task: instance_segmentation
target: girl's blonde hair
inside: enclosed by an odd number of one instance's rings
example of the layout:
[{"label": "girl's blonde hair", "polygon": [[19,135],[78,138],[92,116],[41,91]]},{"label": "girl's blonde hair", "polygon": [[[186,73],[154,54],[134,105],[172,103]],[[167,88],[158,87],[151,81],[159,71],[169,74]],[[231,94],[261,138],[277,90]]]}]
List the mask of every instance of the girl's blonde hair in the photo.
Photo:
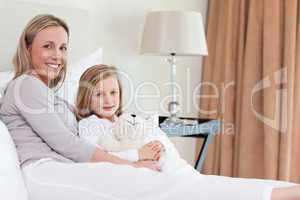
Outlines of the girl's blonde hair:
[{"label": "girl's blonde hair", "polygon": [[[28,48],[32,43],[37,33],[46,28],[52,26],[58,26],[63,27],[67,34],[69,38],[69,29],[67,25],[63,20],[56,17],[52,15],[46,14],[42,15],[37,15],[27,24],[20,37],[17,49],[15,54],[13,58],[13,62],[15,69],[15,74],[14,79],[24,74],[29,72],[33,67],[31,57]],[[56,87],[59,83],[63,83],[66,75],[66,69],[67,61],[65,61],[59,74],[54,80],[50,81],[49,86],[51,88]]]},{"label": "girl's blonde hair", "polygon": [[122,114],[122,87],[118,73],[117,68],[112,66],[104,65],[100,64],[102,65],[96,65],[89,68],[83,73],[80,79],[79,84],[76,101],[75,106],[76,104],[76,112],[77,120],[79,120],[90,116],[94,114],[91,109],[91,98],[93,90],[97,84],[101,81],[110,77],[115,76],[117,79],[119,87],[120,100],[120,104],[118,110],[117,108],[116,115],[118,116]]}]

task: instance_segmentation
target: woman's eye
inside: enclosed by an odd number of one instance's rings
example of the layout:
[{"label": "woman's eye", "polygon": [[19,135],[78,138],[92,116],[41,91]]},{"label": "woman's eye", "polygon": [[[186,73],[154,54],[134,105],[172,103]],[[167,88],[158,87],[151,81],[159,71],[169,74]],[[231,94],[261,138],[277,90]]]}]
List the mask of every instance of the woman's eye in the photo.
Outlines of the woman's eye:
[{"label": "woman's eye", "polygon": [[98,97],[102,95],[102,93],[96,93],[97,98]]},{"label": "woman's eye", "polygon": [[60,50],[67,51],[67,47],[64,46],[60,48],[62,49]]},{"label": "woman's eye", "polygon": [[43,46],[44,48],[49,49],[51,47],[50,44],[47,44]]}]

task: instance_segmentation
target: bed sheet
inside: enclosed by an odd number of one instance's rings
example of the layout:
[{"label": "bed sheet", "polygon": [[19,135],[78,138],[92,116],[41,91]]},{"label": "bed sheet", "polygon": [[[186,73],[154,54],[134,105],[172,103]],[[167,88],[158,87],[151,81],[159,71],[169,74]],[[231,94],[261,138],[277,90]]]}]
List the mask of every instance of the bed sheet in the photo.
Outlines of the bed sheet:
[{"label": "bed sheet", "polygon": [[188,165],[171,174],[166,174],[139,167],[139,169],[124,165],[116,165],[109,163],[101,163],[93,164],[83,163],[71,164],[48,161],[43,163],[29,165],[23,169],[26,184],[28,188],[30,200],[37,200],[41,199],[46,200],[60,199],[85,200],[169,200],[181,200],[185,199],[192,200],[270,200],[271,192],[273,187],[285,187],[290,185],[290,183],[262,180],[233,178],[217,176],[201,175],[190,166]]},{"label": "bed sheet", "polygon": [[[201,174],[183,160],[179,158],[181,164],[175,169],[167,173],[161,172],[157,172],[144,168],[135,168],[125,165],[117,165],[109,163],[61,163],[48,159],[37,162],[25,167],[23,170],[25,180],[29,192],[30,200],[48,200],[59,199],[86,200],[170,200],[184,200],[182,199],[194,200],[270,200],[271,192],[274,187],[284,187],[292,185],[291,183],[268,180],[234,178]],[[168,148],[175,148],[166,136],[162,140],[166,145],[168,142]]]}]

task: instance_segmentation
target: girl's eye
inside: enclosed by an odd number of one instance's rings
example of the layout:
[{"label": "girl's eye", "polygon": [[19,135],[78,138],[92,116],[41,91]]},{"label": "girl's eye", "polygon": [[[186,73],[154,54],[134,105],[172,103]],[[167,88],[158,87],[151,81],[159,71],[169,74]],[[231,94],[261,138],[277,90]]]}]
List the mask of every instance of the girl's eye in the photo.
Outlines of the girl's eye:
[{"label": "girl's eye", "polygon": [[102,95],[102,93],[96,93],[97,98],[98,97]]},{"label": "girl's eye", "polygon": [[112,96],[113,95],[116,95],[117,93],[117,91],[111,91]]}]

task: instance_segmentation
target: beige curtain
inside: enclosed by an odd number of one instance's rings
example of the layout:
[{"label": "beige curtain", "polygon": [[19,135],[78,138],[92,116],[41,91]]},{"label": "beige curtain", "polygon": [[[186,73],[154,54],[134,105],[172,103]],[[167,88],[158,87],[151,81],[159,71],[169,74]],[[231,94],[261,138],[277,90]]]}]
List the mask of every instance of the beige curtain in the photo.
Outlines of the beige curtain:
[{"label": "beige curtain", "polygon": [[[200,101],[200,117],[218,118],[222,120],[222,129],[211,144],[202,172],[206,174],[214,174],[238,177],[250,177],[286,180],[300,182],[300,116],[300,53],[300,0],[209,0],[209,6],[207,26],[207,38],[209,54],[204,61],[202,79],[203,86],[201,91],[202,97]],[[202,142],[198,141],[198,148]]]}]

